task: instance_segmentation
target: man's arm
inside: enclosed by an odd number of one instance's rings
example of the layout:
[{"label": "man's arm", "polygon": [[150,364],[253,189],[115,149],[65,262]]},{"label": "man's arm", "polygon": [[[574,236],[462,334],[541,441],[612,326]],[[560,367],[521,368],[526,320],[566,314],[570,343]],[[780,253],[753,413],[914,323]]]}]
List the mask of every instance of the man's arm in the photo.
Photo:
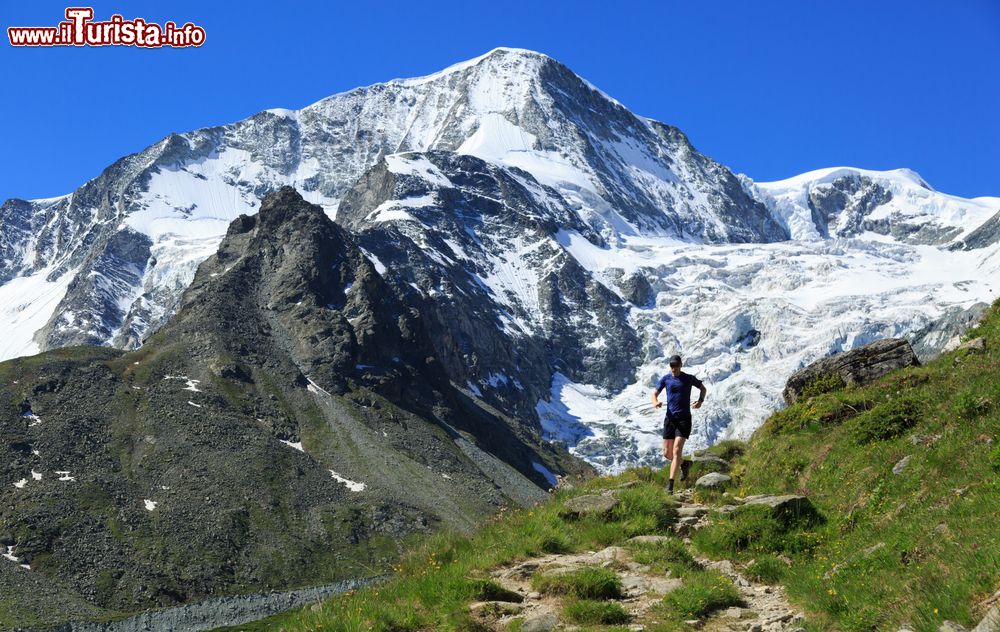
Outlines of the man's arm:
[{"label": "man's arm", "polygon": [[654,408],[660,408],[663,404],[657,399],[662,389],[661,385],[656,388],[652,393],[651,398],[652,404]]},{"label": "man's arm", "polygon": [[700,392],[699,399],[691,406],[696,409],[700,408],[707,394],[707,388],[701,382],[697,386]]}]

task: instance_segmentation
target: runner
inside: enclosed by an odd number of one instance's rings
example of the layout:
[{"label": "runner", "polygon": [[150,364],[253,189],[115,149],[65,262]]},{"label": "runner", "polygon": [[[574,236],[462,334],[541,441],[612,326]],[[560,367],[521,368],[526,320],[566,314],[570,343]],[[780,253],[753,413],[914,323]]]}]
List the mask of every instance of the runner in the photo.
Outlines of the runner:
[{"label": "runner", "polygon": [[[682,461],[683,446],[691,434],[692,424],[691,408],[700,409],[708,390],[697,377],[681,371],[683,363],[679,355],[674,355],[669,360],[670,372],[662,377],[652,395],[652,403],[655,408],[659,408],[664,404],[657,399],[661,391],[667,390],[667,409],[664,421],[663,440],[663,455],[670,463],[668,493],[673,493],[674,483],[679,463],[682,481],[686,479],[689,462]],[[690,396],[692,387],[697,387],[700,392],[699,399],[691,405]]]}]

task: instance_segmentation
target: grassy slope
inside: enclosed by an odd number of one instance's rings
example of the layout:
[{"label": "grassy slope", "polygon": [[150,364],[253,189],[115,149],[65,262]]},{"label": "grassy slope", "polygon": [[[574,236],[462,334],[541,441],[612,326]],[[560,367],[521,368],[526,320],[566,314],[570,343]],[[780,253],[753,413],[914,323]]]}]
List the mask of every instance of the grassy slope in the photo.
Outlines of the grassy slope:
[{"label": "grassy slope", "polygon": [[[809,613],[809,630],[894,630],[904,622],[919,630],[934,630],[946,618],[973,625],[981,612],[977,604],[1000,586],[1000,540],[996,526],[1000,508],[1000,302],[968,337],[985,336],[987,352],[951,352],[922,367],[901,370],[869,386],[844,388],[822,394],[772,415],[735,462],[732,474],[739,493],[806,493],[819,509],[819,520],[778,521],[766,511],[746,511],[734,518],[717,517],[714,525],[697,533],[694,544],[705,554],[736,559],[752,577],[787,585],[791,598]],[[466,606],[482,595],[477,579],[499,565],[547,552],[585,550],[622,542],[633,534],[658,532],[658,505],[669,505],[662,491],[662,474],[640,468],[612,478],[597,478],[576,489],[558,492],[550,502],[530,510],[508,512],[473,536],[440,535],[422,544],[404,559],[390,583],[329,600],[318,607],[287,613],[237,630],[355,630],[478,629]],[[566,499],[589,490],[614,487],[635,480],[639,485],[625,490],[627,501],[612,522],[566,523],[557,516]],[[710,450],[730,458],[743,450],[729,441]],[[665,599],[663,629],[675,628]],[[891,470],[906,455],[911,459],[899,475]],[[674,573],[684,575],[683,563],[669,562]],[[725,496],[711,495],[704,502],[725,503]],[[694,587],[705,578],[692,576],[687,581]]]},{"label": "grassy slope", "polygon": [[[982,613],[974,606],[1000,587],[1000,471],[1000,301],[979,327],[967,334],[966,338],[985,337],[986,352],[959,351],[947,353],[926,365],[895,372],[876,383],[859,388],[844,388],[818,396],[774,414],[757,433],[733,472],[744,493],[778,492],[808,494],[826,518],[826,523],[812,530],[817,540],[811,553],[799,553],[783,578],[792,596],[811,612],[819,629],[869,630],[894,629],[906,621],[919,630],[935,630],[944,618],[972,625]],[[749,558],[770,547],[762,542],[737,552]],[[898,475],[891,470],[905,456],[910,460]],[[720,555],[742,547],[730,546],[715,551]],[[716,541],[708,533],[700,542]]]}]

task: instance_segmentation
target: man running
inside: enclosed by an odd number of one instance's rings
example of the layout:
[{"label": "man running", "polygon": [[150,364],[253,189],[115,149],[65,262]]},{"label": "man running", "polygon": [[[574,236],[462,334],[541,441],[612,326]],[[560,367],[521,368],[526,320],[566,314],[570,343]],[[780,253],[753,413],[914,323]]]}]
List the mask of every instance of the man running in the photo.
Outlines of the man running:
[{"label": "man running", "polygon": [[[669,360],[670,372],[662,377],[652,395],[653,406],[658,409],[664,404],[658,400],[660,392],[667,389],[667,409],[664,421],[663,438],[663,455],[670,463],[668,493],[673,494],[674,482],[679,463],[681,471],[681,480],[686,479],[689,464],[682,459],[683,446],[690,436],[692,428],[691,408],[700,409],[708,390],[697,377],[681,371],[682,363],[680,356],[674,355]],[[692,386],[700,390],[700,398],[692,405],[690,398]]]}]

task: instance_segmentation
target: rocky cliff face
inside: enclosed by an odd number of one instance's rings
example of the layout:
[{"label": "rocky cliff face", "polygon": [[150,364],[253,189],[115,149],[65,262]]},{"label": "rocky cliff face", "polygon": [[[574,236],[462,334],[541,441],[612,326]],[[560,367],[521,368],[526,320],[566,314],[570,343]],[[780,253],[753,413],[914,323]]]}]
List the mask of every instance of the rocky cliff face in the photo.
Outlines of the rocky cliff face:
[{"label": "rocky cliff face", "polygon": [[404,536],[440,526],[466,529],[504,505],[529,503],[543,497],[555,471],[584,471],[578,462],[542,443],[537,433],[454,387],[422,315],[382,277],[353,237],[287,187],[266,198],[258,215],[234,220],[217,253],[202,264],[175,317],[135,353],[90,347],[73,347],[0,365],[0,445],[5,453],[0,461],[0,545],[28,574],[72,600],[119,611],[183,602],[207,595],[293,586],[367,574],[384,566]]}]

